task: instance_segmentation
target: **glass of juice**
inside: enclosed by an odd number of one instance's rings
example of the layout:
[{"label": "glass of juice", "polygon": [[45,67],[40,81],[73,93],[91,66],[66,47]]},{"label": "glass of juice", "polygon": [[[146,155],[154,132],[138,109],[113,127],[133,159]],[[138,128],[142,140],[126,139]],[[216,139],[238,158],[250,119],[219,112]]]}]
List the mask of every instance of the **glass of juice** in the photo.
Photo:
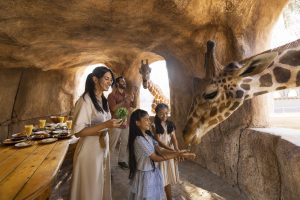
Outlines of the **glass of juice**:
[{"label": "glass of juice", "polygon": [[46,120],[42,119],[40,120],[39,121],[39,128],[45,128]]},{"label": "glass of juice", "polygon": [[58,119],[59,123],[63,123],[65,118],[64,116],[59,116]]},{"label": "glass of juice", "polygon": [[71,129],[72,127],[72,120],[67,120],[66,123],[68,129]]},{"label": "glass of juice", "polygon": [[24,130],[25,128],[25,133],[28,137],[29,136],[32,134],[33,126],[32,124],[28,125],[25,125]]}]

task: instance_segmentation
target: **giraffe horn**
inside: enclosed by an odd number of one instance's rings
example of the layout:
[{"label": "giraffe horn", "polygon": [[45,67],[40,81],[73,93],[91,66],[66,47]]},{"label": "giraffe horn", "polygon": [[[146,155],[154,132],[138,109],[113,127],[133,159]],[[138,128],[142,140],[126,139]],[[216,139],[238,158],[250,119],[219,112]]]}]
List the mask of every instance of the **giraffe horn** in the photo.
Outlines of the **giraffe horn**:
[{"label": "giraffe horn", "polygon": [[210,40],[207,43],[207,51],[205,54],[205,62],[204,66],[206,71],[206,78],[208,78],[210,79],[218,75],[218,73],[222,70],[222,66],[220,64],[217,60],[215,56],[215,42]]}]

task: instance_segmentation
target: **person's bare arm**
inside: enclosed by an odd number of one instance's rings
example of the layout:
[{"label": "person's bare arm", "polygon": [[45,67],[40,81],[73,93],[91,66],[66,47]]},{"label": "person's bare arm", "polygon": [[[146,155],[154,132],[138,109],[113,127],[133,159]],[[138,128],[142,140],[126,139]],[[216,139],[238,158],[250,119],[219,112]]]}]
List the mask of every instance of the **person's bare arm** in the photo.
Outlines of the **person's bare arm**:
[{"label": "person's bare arm", "polygon": [[100,123],[94,126],[83,128],[80,132],[76,133],[75,134],[76,137],[92,136],[96,136],[99,135],[99,131],[109,128],[119,128],[122,123],[122,121],[118,119],[113,119],[106,121],[107,122]]},{"label": "person's bare arm", "polygon": [[154,126],[150,127],[152,128],[152,132],[154,133],[154,137],[157,142],[158,142],[159,146],[164,148],[165,149],[170,150],[168,151],[173,151],[175,150],[171,148],[160,140],[159,134],[156,134],[155,127]]},{"label": "person's bare arm", "polygon": [[172,151],[174,152],[165,152],[162,156],[157,154],[156,152],[155,152],[150,155],[150,159],[154,161],[154,162],[158,162],[172,159],[182,157],[188,159],[195,159],[196,155],[194,153],[184,152],[176,152]]},{"label": "person's bare arm", "polygon": [[171,134],[171,140],[174,146],[174,148],[176,151],[180,151],[179,146],[178,148],[178,143],[175,132],[174,130]]}]

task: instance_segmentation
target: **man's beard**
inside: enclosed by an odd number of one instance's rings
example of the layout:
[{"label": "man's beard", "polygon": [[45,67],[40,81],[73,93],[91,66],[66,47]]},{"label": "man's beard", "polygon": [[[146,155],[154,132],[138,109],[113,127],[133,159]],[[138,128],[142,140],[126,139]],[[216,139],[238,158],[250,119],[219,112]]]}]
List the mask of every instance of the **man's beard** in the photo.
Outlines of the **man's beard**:
[{"label": "man's beard", "polygon": [[119,84],[119,88],[122,89],[126,89],[126,85],[123,85]]}]

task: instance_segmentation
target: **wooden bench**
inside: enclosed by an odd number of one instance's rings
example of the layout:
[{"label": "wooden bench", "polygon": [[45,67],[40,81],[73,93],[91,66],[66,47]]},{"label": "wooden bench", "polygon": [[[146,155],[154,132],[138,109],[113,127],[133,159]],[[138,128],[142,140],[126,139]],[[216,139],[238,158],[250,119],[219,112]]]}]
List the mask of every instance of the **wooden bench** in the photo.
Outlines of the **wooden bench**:
[{"label": "wooden bench", "polygon": [[51,185],[54,180],[67,152],[69,144],[69,140],[60,140],[54,143],[44,145],[36,143],[29,147],[18,149],[14,147],[0,146],[0,199],[4,200],[17,199],[15,200],[28,199],[48,199],[51,189]]}]

